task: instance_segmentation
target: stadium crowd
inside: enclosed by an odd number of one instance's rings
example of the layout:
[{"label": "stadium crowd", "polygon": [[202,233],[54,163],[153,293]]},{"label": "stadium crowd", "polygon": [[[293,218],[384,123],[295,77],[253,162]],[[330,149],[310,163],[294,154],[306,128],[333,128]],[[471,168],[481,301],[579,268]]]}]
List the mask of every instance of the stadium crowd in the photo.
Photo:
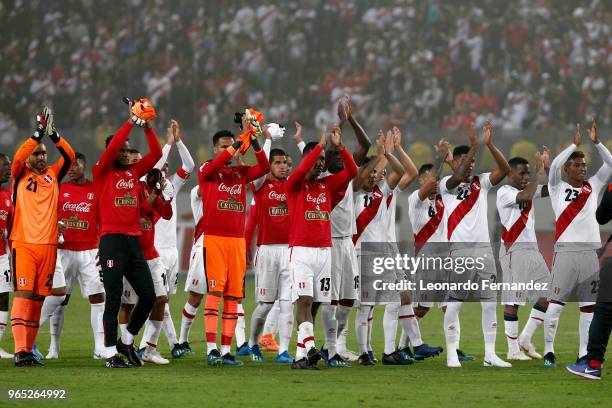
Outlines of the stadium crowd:
[{"label": "stadium crowd", "polygon": [[186,127],[216,128],[220,117],[232,117],[235,106],[260,106],[275,121],[290,124],[297,117],[312,119],[304,125],[319,127],[335,115],[333,101],[348,91],[366,127],[375,129],[412,122],[450,130],[466,128],[474,117],[479,127],[487,119],[500,129],[545,128],[598,118],[601,127],[610,127],[610,11],[602,1],[550,0],[503,2],[490,0],[449,2],[405,0],[391,1],[302,0],[226,1],[222,7],[209,0],[171,2],[131,0],[127,3],[104,0],[68,0],[51,2],[14,0],[0,4],[0,22],[3,28],[0,74],[0,130],[3,138],[31,124],[28,115],[44,100],[63,118],[65,127],[95,128],[123,110],[116,96],[128,90],[131,95],[150,94],[164,123],[170,110]]}]

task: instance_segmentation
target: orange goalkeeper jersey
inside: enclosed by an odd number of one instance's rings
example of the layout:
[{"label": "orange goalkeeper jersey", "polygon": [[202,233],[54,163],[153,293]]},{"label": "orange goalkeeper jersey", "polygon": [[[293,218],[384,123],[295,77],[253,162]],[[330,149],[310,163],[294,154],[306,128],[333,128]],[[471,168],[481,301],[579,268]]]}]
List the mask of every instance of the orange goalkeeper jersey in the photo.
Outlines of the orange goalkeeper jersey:
[{"label": "orange goalkeeper jersey", "polygon": [[12,180],[12,195],[14,206],[14,212],[9,239],[13,242],[33,244],[49,244],[58,245],[58,220],[57,215],[59,192],[59,183],[69,170],[75,156],[71,146],[61,137],[56,146],[62,156],[56,163],[48,167],[46,171],[40,174],[33,171],[27,163],[29,157],[38,144],[35,140],[29,139],[19,147],[14,157],[11,170]]}]

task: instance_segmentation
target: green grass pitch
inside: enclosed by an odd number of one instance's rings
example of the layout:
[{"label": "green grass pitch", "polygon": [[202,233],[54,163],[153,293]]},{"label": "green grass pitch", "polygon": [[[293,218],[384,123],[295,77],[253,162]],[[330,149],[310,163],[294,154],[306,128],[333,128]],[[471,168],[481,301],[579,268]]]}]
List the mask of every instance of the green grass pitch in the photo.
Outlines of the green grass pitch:
[{"label": "green grass pitch", "polygon": [[[92,359],[93,343],[89,320],[89,307],[76,288],[67,310],[59,360],[45,361],[46,366],[38,368],[14,368],[11,360],[0,360],[0,406],[14,405],[7,398],[7,389],[42,388],[67,389],[67,400],[59,403],[31,400],[21,402],[27,406],[132,407],[311,407],[441,407],[445,406],[494,407],[550,406],[565,407],[612,406],[611,373],[609,368],[604,369],[602,382],[584,380],[566,373],[564,365],[575,360],[578,343],[576,304],[569,304],[561,318],[556,347],[559,369],[545,369],[540,361],[514,362],[511,370],[482,367],[483,341],[480,326],[480,306],[476,303],[465,304],[461,314],[462,350],[476,356],[476,361],[463,363],[461,370],[446,368],[444,355],[405,367],[376,366],[372,367],[355,366],[343,369],[322,369],[318,371],[294,371],[289,366],[273,364],[273,354],[267,353],[267,362],[260,364],[245,359],[245,366],[210,368],[205,364],[202,308],[200,308],[190,336],[192,347],[196,354],[172,361],[169,366],[145,366],[139,369],[116,370],[106,369],[103,362]],[[441,310],[432,310],[421,323],[424,340],[432,345],[444,345]],[[377,307],[373,344],[379,359],[383,344],[382,321],[383,307]],[[178,294],[170,299],[177,332],[180,324],[180,312],[186,298],[181,282]],[[506,342],[503,332],[502,306],[498,310],[498,324],[497,349],[500,356],[505,358]],[[49,330],[47,322],[39,334],[38,344],[42,352],[47,353]],[[247,280],[249,297],[245,301],[247,320],[253,308],[253,281]],[[543,347],[542,327],[533,336],[539,352]],[[163,332],[160,339],[160,352],[170,359],[166,341]],[[1,347],[12,350],[12,336],[8,330]],[[353,321],[351,315],[349,348],[355,351]],[[528,313],[526,308],[519,311],[522,326]],[[316,338],[322,339],[319,322]],[[293,341],[289,353],[295,351]]]}]

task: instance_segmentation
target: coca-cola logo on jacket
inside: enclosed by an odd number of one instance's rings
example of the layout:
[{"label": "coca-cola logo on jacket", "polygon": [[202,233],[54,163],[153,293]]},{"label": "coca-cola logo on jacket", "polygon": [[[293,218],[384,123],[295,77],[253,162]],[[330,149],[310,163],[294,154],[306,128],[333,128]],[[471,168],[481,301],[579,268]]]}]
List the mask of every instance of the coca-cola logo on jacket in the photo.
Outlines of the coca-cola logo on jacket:
[{"label": "coca-cola logo on jacket", "polygon": [[309,194],[307,194],[306,199],[307,202],[312,202],[318,205],[326,202],[326,197],[325,193],[321,193],[316,197],[314,197]]},{"label": "coca-cola logo on jacket", "polygon": [[224,192],[228,193],[232,195],[237,195],[241,194],[242,190],[242,184],[237,184],[230,186],[225,185],[222,181],[222,183],[220,183],[218,189],[220,192]]},{"label": "coca-cola logo on jacket", "polygon": [[92,205],[92,203],[88,203],[82,202],[77,203],[65,202],[62,207],[62,210],[66,212],[76,212],[89,213],[91,209]]},{"label": "coca-cola logo on jacket", "polygon": [[274,191],[270,191],[268,197],[269,199],[273,200],[282,201],[286,201],[286,195],[283,193],[278,193]]},{"label": "coca-cola logo on jacket", "polygon": [[127,180],[121,179],[117,182],[116,187],[118,189],[132,189],[135,187],[134,180],[132,179]]}]

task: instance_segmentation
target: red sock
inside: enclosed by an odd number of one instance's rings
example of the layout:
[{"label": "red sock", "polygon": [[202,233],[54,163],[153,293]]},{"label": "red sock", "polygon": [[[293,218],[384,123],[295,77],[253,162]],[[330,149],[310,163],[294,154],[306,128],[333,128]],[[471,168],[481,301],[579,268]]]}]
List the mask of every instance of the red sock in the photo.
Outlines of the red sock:
[{"label": "red sock", "polygon": [[238,317],[237,312],[238,304],[236,300],[231,300],[226,298],[224,301],[222,317],[222,337],[221,346],[231,346],[232,341],[235,331]]},{"label": "red sock", "polygon": [[600,361],[594,360],[590,360],[588,363],[588,365],[592,368],[597,369],[602,367],[603,363]]},{"label": "red sock", "polygon": [[213,295],[207,295],[205,303],[205,308],[204,312],[205,318],[205,323],[206,341],[209,343],[216,343],[216,338],[218,323],[218,317],[219,305],[221,301],[221,297]]},{"label": "red sock", "polygon": [[18,297],[14,297],[11,312],[11,322],[13,338],[14,338],[15,353],[23,351],[27,351],[27,335],[26,320],[27,322],[29,304],[28,299]]},{"label": "red sock", "polygon": [[29,304],[26,327],[26,344],[27,350],[31,352],[36,340],[37,335],[39,330],[39,325],[43,301],[37,300],[28,300]]}]

